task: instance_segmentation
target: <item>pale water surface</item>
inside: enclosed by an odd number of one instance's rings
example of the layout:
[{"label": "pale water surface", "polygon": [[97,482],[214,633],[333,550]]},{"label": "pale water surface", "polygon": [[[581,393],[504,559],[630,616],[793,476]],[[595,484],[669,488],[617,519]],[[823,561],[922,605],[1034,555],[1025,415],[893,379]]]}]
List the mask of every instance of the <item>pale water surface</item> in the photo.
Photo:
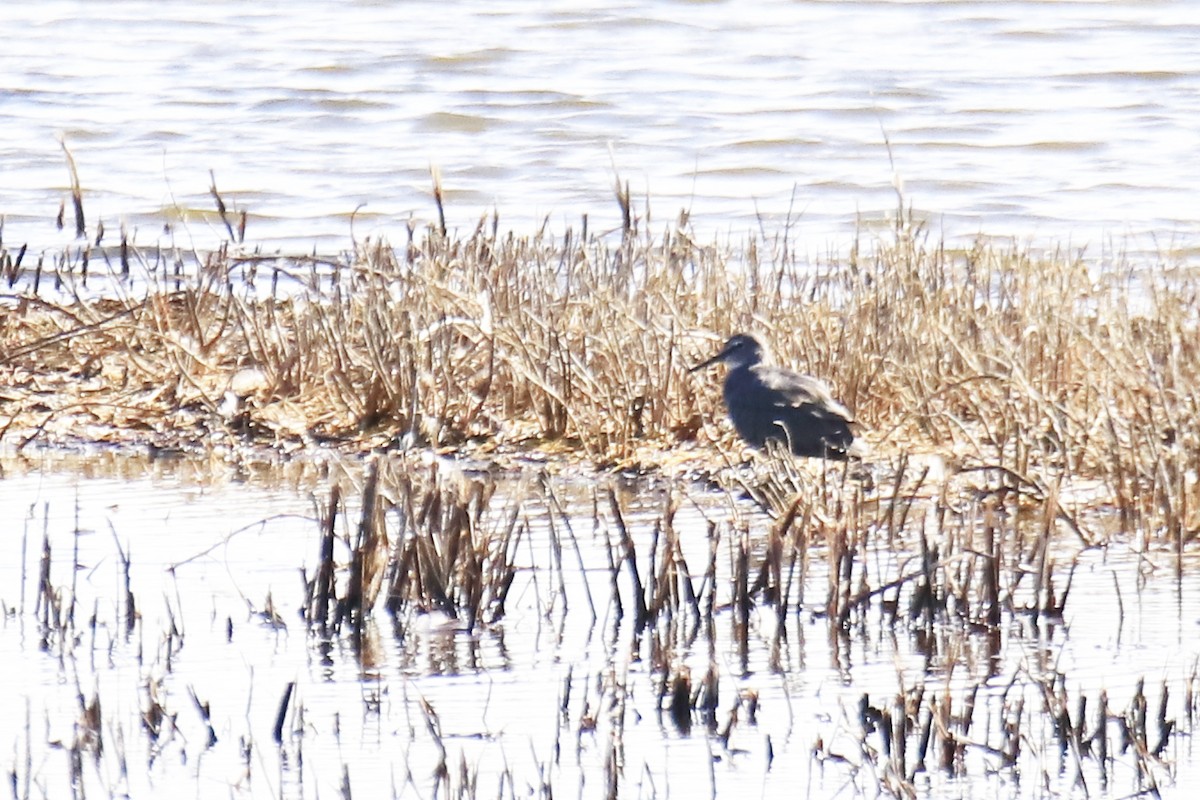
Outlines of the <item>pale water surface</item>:
[{"label": "pale water surface", "polygon": [[[784,230],[807,252],[844,251],[863,221],[877,227],[895,215],[897,187],[936,233],[961,242],[982,234],[1088,247],[1088,252],[1194,250],[1200,242],[1200,16],[1191,2],[656,2],[579,5],[463,2],[50,2],[0,5],[0,201],[4,247],[52,251],[73,240],[53,224],[69,188],[60,135],[77,159],[91,237],[103,220],[108,244],[125,224],[138,243],[212,247],[225,235],[211,219],[210,169],[227,203],[250,213],[248,241],[291,251],[348,249],[352,233],[403,240],[406,222],[432,219],[430,165],[441,170],[450,226],[464,232],[495,208],[502,229],[575,228],[586,213],[593,233],[619,226],[613,170],[631,183],[638,213],[665,227],[685,208],[705,236]],[[1196,682],[1197,564],[1176,583],[1166,562],[1120,547],[1081,556],[1064,624],[1004,627],[1002,657],[940,655],[961,666],[949,675],[909,634],[874,621],[840,642],[818,612],[826,578],[815,557],[805,612],[792,619],[783,652],[773,652],[773,614],[759,611],[746,670],[738,661],[728,606],[715,613],[723,726],[743,692],[761,698],[755,725],[742,715],[727,746],[698,727],[687,738],[658,716],[659,655],[610,608],[607,551],[584,502],[577,527],[586,568],[564,567],[569,613],[544,605],[557,588],[545,509],[513,483],[510,503],[523,503],[532,534],[504,621],[472,634],[443,618],[396,630],[382,613],[364,647],[310,637],[300,619],[302,572],[316,563],[318,531],[313,499],[326,500],[330,482],[316,469],[268,479],[218,463],[32,459],[0,478],[0,670],[0,762],[21,797],[64,796],[81,695],[102,698],[106,756],[85,766],[89,796],[340,796],[345,776],[357,796],[429,797],[442,749],[428,727],[432,709],[450,770],[479,776],[480,796],[535,796],[543,779],[561,796],[601,796],[616,701],[626,702],[622,796],[846,797],[879,789],[859,751],[858,702],[881,704],[920,681],[962,703],[967,684],[980,684],[980,725],[995,732],[1015,681],[1041,714],[1034,680],[1061,672],[1073,697],[1107,691],[1113,712],[1123,711],[1142,677],[1153,702],[1170,685],[1170,713],[1183,728]],[[918,788],[939,797],[1047,796],[1070,791],[1072,772],[1053,763],[1058,747],[1048,727],[1025,743],[1024,783],[978,758],[968,782],[936,772],[919,775]],[[725,585],[730,531],[745,523],[759,542],[768,522],[687,487],[680,515],[694,572],[707,560],[706,514],[719,520]],[[43,642],[33,612],[43,530],[53,546],[52,585],[78,597],[78,642]],[[1190,736],[1173,738],[1158,776],[1177,788],[1197,784]],[[132,632],[122,626],[118,543],[129,551],[140,620]],[[176,734],[154,742],[140,726],[158,681],[158,699],[177,722]],[[1090,796],[1123,796],[1145,788],[1122,759],[1108,788],[1086,769]],[[631,525],[641,553],[649,546],[660,489],[647,487]],[[680,641],[672,658],[704,675],[708,649]],[[280,745],[271,736],[287,685],[298,692]],[[211,747],[191,694],[210,707],[217,740]],[[600,620],[591,624],[584,586],[598,599]],[[268,596],[286,626],[266,624]],[[1038,757],[1054,783],[1041,786]],[[813,751],[847,757],[820,763]]]},{"label": "pale water surface", "polygon": [[[91,237],[102,219],[111,243],[124,223],[142,244],[214,245],[224,233],[195,211],[211,212],[210,169],[230,206],[251,212],[248,240],[270,247],[333,252],[350,246],[352,212],[361,207],[353,233],[402,240],[405,221],[427,222],[434,216],[429,168],[436,165],[445,184],[449,226],[465,231],[495,208],[505,229],[530,232],[546,217],[559,232],[589,214],[592,232],[620,224],[613,192],[614,168],[632,185],[638,212],[665,226],[685,207],[702,233],[724,233],[781,232],[789,218],[803,249],[816,253],[848,247],[860,218],[880,224],[896,211],[895,183],[936,233],[961,242],[981,234],[1090,247],[1089,252],[1195,248],[1200,230],[1200,47],[1200,16],[1191,0],[1092,2],[623,2],[530,4],[511,2],[196,2],[172,0],[99,2],[4,3],[0,18],[6,44],[0,59],[0,201],[5,245],[44,249],[67,240],[52,225],[69,183],[57,137],[65,137],[79,165]],[[166,237],[161,229],[180,212],[188,222]]]},{"label": "pale water surface", "polygon": [[[976,708],[970,740],[997,746],[999,728],[1016,717],[1024,733],[1019,769],[1003,769],[978,746],[968,746],[966,779],[931,769],[913,779],[922,794],[938,797],[1041,797],[1067,794],[1078,772],[1055,739],[1038,682],[1062,680],[1069,697],[1089,700],[1089,732],[1101,690],[1108,692],[1111,737],[1142,679],[1155,717],[1164,685],[1170,694],[1166,712],[1179,728],[1152,777],[1166,788],[1195,785],[1191,722],[1198,685],[1196,631],[1200,598],[1194,558],[1176,583],[1163,553],[1146,560],[1123,545],[1079,557],[1064,620],[1033,625],[1006,620],[989,654],[985,636],[951,636],[924,644],[903,618],[891,624],[875,615],[837,636],[821,613],[826,577],[821,546],[813,550],[802,613],[789,617],[781,640],[769,606],[754,612],[745,659],[734,642],[729,601],[731,532],[743,526],[760,541],[768,521],[695,487],[675,486],[685,497],[678,516],[686,559],[697,579],[707,558],[706,515],[721,535],[713,651],[704,636],[660,641],[661,627],[638,636],[631,630],[630,585],[620,584],[627,614],[616,613],[606,549],[613,533],[611,515],[590,516],[584,485],[554,482],[560,498],[575,498],[574,542],[557,568],[536,475],[512,476],[478,524],[499,526],[517,503],[528,531],[504,619],[467,632],[462,622],[434,615],[400,621],[378,612],[360,646],[347,634],[323,641],[302,623],[302,567],[312,576],[320,542],[316,510],[343,465],[280,465],[272,469],[216,469],[208,462],[105,458],[88,462],[37,458],[7,465],[0,487],[0,513],[7,522],[0,540],[0,653],[5,685],[0,706],[0,751],[19,798],[69,795],[70,751],[79,734],[81,700],[101,699],[103,752],[82,752],[83,793],[89,796],[308,797],[432,797],[442,759],[467,797],[604,796],[606,762],[615,743],[621,762],[620,797],[876,797],[885,782],[861,751],[860,701],[887,708],[898,692],[918,686],[960,714],[971,696]],[[728,743],[698,724],[685,736],[659,711],[662,670],[687,665],[698,684],[712,658],[719,676],[718,732],[730,726]],[[64,601],[77,600],[73,638],[45,634],[34,615],[43,536],[52,549],[51,583]],[[663,486],[622,487],[643,573]],[[1108,784],[1100,783],[1092,756],[1082,769],[1091,797],[1123,797],[1150,784],[1134,773],[1132,754],[1114,754]],[[130,583],[139,617],[132,629],[125,627],[121,550],[131,558]],[[142,723],[155,703],[166,712],[165,732],[151,737]],[[280,704],[294,685],[281,743],[273,740]],[[883,551],[863,556],[887,573],[898,554]],[[207,705],[216,740],[211,743],[196,702]],[[877,751],[883,740],[874,732],[864,740]],[[598,613],[593,623],[586,598],[589,588]]]}]

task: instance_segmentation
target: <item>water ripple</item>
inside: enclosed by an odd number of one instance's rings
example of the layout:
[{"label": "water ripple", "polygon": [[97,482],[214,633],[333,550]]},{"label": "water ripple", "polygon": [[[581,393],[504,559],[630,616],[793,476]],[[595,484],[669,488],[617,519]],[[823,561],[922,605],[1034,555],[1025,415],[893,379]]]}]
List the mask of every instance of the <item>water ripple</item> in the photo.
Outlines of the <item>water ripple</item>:
[{"label": "water ripple", "polygon": [[[51,223],[67,182],[58,137],[65,136],[78,162],[90,219],[112,223],[157,212],[166,184],[181,207],[207,205],[210,169],[229,187],[226,202],[253,213],[256,240],[304,250],[346,246],[344,215],[366,201],[383,210],[379,232],[399,235],[406,220],[432,215],[427,168],[436,164],[444,175],[450,225],[468,227],[495,204],[510,225],[533,230],[549,212],[556,223],[589,214],[597,231],[620,224],[611,193],[614,168],[659,209],[688,206],[693,224],[722,231],[782,223],[800,197],[813,252],[850,239],[864,209],[892,207],[893,172],[903,177],[915,203],[942,218],[947,237],[973,237],[983,219],[991,230],[1080,242],[1127,234],[1151,250],[1163,239],[1193,246],[1200,238],[1200,214],[1180,203],[1200,185],[1195,119],[1200,110],[1200,59],[1194,46],[1199,29],[1191,2],[891,2],[859,3],[853,16],[838,2],[768,2],[754,15],[731,3],[662,1],[544,10],[508,3],[296,5],[262,2],[237,12],[175,0],[84,6],[64,1],[7,5],[0,15],[10,31],[8,80],[0,98],[4,169],[0,198],[6,243],[29,241],[35,250],[59,245]],[[1085,207],[1064,193],[1084,176],[1097,193]]]}]

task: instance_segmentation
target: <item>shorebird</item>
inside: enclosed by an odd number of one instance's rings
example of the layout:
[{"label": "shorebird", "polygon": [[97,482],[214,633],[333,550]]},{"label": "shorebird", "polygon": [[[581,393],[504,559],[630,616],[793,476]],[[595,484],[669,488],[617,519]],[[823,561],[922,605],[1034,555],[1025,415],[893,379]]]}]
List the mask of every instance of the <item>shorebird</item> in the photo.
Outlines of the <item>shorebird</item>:
[{"label": "shorebird", "polygon": [[771,440],[789,448],[795,455],[843,460],[849,457],[862,457],[862,441],[856,442],[850,426],[854,421],[848,410],[834,398],[828,386],[817,378],[772,365],[765,345],[754,335],[742,333],[731,337],[717,354],[691,368],[692,373],[719,362],[726,362],[731,366],[724,383],[723,395],[732,423],[741,437],[752,446],[763,448]]}]

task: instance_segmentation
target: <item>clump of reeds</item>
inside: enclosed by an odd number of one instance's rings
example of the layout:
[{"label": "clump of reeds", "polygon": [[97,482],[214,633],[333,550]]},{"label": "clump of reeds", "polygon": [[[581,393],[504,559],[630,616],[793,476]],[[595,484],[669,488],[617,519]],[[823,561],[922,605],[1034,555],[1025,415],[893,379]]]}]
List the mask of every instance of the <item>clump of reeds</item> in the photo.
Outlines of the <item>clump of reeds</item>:
[{"label": "clump of reeds", "polygon": [[[1041,773],[1034,779],[1046,786],[1080,787],[1086,795],[1094,781],[1107,793],[1119,775],[1132,781],[1139,793],[1157,795],[1161,784],[1169,781],[1169,765],[1162,759],[1172,737],[1178,733],[1175,720],[1168,718],[1168,688],[1165,682],[1156,703],[1146,695],[1144,681],[1139,681],[1125,710],[1112,709],[1104,689],[1095,696],[1094,710],[1089,710],[1089,694],[1068,692],[1061,673],[1040,677],[1018,671],[1000,693],[993,694],[983,685],[972,683],[959,692],[929,690],[921,685],[901,689],[896,695],[879,701],[864,693],[857,707],[857,769],[871,764],[877,785],[901,797],[917,793],[918,777],[926,772],[978,780],[984,775],[1018,771],[1033,779],[1032,766]],[[843,757],[829,742],[819,742],[813,754],[819,760]]]},{"label": "clump of reeds", "polygon": [[[504,235],[494,217],[464,236],[436,227],[403,232],[400,244],[368,239],[337,257],[265,257],[239,247],[229,219],[230,245],[214,253],[144,252],[124,241],[118,265],[110,251],[85,244],[57,259],[58,294],[18,291],[0,329],[0,375],[7,386],[5,427],[28,440],[80,431],[167,448],[244,440],[271,443],[339,441],[363,448],[393,442],[484,450],[555,446],[610,466],[659,466],[685,442],[730,442],[715,380],[685,370],[730,332],[747,329],[763,332],[783,362],[828,379],[859,418],[880,460],[908,452],[936,452],[951,469],[992,470],[1045,497],[1066,482],[1097,481],[1129,531],[1186,542],[1200,526],[1188,502],[1200,458],[1200,421],[1193,388],[1200,373],[1193,299],[1200,283],[1194,270],[1157,263],[1097,265],[1082,252],[1040,252],[988,243],[953,252],[904,220],[889,237],[860,242],[848,254],[812,259],[785,234],[728,242],[705,241],[683,220],[655,234],[631,224],[618,236],[589,236],[584,228]],[[105,299],[85,299],[78,286],[90,251],[92,276],[103,255],[111,278]]]},{"label": "clump of reeds", "polygon": [[[439,612],[459,620],[468,631],[479,622],[491,623],[503,617],[507,595],[516,574],[515,553],[525,529],[515,509],[503,516],[491,505],[497,483],[486,474],[470,476],[456,470],[444,470],[435,460],[423,465],[402,456],[375,460],[367,473],[358,503],[358,523],[353,533],[344,536],[346,548],[337,549],[338,521],[346,508],[339,485],[334,486],[322,525],[321,545],[316,574],[307,582],[306,619],[325,635],[346,629],[358,634],[379,601],[400,622],[413,613]],[[348,563],[338,562],[337,554],[348,549]]]}]

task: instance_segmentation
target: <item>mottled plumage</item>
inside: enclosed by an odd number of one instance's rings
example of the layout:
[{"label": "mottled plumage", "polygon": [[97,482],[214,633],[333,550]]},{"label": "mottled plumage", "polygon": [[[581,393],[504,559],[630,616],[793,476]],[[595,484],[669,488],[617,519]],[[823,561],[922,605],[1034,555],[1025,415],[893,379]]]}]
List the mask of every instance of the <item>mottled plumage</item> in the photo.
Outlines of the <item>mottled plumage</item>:
[{"label": "mottled plumage", "polygon": [[850,425],[854,421],[847,409],[833,397],[827,385],[816,378],[772,365],[764,345],[752,334],[738,334],[731,337],[719,353],[692,368],[694,372],[718,362],[727,362],[730,368],[724,383],[723,396],[732,422],[741,437],[750,444],[762,448],[770,440],[776,440],[799,456],[839,459],[860,455],[861,443],[856,443]]}]

